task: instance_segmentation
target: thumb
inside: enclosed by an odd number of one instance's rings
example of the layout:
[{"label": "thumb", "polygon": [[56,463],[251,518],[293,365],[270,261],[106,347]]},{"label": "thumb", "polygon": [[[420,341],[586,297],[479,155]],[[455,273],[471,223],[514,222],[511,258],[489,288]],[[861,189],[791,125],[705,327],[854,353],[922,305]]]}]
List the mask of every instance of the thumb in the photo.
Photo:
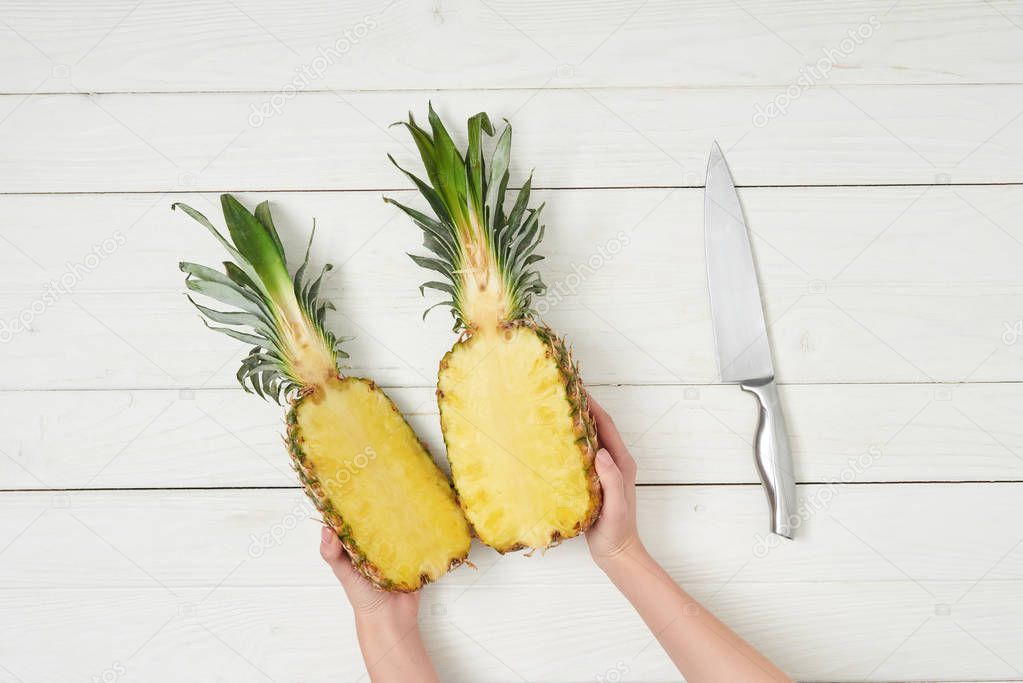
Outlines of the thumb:
[{"label": "thumb", "polygon": [[346,587],[356,577],[357,571],[352,564],[350,559],[333,529],[328,526],[323,526],[321,532],[320,554],[330,567],[337,578]]},{"label": "thumb", "polygon": [[603,492],[603,509],[601,514],[609,517],[620,516],[627,512],[624,478],[622,473],[606,449],[601,448],[597,453],[595,459],[595,466]]}]

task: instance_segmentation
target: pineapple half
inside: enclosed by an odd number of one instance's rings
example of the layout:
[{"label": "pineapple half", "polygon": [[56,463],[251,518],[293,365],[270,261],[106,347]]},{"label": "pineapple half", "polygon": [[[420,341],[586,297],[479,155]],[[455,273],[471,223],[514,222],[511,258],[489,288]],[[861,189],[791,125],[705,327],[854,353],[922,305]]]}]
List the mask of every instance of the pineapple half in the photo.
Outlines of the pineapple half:
[{"label": "pineapple half", "polygon": [[428,181],[398,167],[419,189],[434,213],[433,217],[387,198],[421,227],[430,256],[409,255],[418,265],[443,275],[446,281],[428,281],[420,287],[446,293],[460,338],[440,363],[437,394],[448,459],[460,502],[479,539],[503,553],[524,548],[545,549],[587,529],[598,518],[602,492],[593,464],[596,447],[595,430],[578,370],[564,341],[537,319],[530,300],[546,289],[533,265],[543,257],[534,253],[543,235],[539,209],[528,208],[531,181],[526,181],[509,213],[504,210],[511,141],[511,125],[505,125],[488,164],[484,162],[483,133],[493,137],[494,129],[485,112],[468,120],[468,149],[463,157],[431,105],[429,112],[430,132],[417,125],[411,114],[405,126],[414,139],[426,170]]},{"label": "pineapple half", "polygon": [[341,376],[338,359],[347,357],[334,335],[325,328],[325,313],[332,305],[319,301],[319,286],[329,265],[311,282],[305,277],[310,251],[293,278],[287,270],[285,254],[266,201],[251,213],[229,194],[220,197],[230,242],[202,214],[183,204],[174,204],[208,229],[235,259],[225,263],[225,273],[193,263],[180,263],[188,289],[236,309],[228,312],[212,310],[193,301],[208,327],[253,346],[236,375],[244,390],[291,405],[286,419],[288,451],[305,491],[342,542],[357,568],[380,589],[412,592],[465,561],[470,547],[470,530],[449,483],[390,399],[371,380]]}]

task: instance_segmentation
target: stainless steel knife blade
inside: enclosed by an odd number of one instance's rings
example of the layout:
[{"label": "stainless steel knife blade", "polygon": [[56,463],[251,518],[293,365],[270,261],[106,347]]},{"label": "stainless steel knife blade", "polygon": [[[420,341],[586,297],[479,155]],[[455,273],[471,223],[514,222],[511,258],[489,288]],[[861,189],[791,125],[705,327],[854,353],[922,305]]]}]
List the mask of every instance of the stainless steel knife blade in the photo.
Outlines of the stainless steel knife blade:
[{"label": "stainless steel knife blade", "polygon": [[772,379],[774,372],[757,278],[747,228],[739,198],[726,162],[718,144],[714,142],[708,161],[705,196],[705,244],[711,309],[721,381],[736,382]]}]

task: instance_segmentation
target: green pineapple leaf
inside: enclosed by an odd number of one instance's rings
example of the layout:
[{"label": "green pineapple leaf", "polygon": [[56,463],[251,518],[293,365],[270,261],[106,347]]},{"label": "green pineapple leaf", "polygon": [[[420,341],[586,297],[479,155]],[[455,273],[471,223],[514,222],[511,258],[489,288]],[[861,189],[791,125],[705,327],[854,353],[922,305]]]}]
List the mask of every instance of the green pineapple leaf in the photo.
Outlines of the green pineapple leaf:
[{"label": "green pineapple leaf", "polygon": [[231,195],[222,195],[221,201],[230,240],[226,238],[199,212],[183,204],[174,204],[209,230],[236,260],[224,263],[224,273],[189,261],[178,264],[186,276],[185,285],[189,291],[210,298],[235,310],[217,310],[201,304],[188,296],[208,328],[243,342],[252,347],[240,365],[236,377],[245,390],[281,403],[340,372],[339,358],[348,357],[340,348],[340,341],[326,327],[326,311],[332,308],[329,302],[320,301],[319,292],[323,277],[333,266],[325,265],[316,278],[311,280],[306,275],[315,223],[307,246],[303,263],[293,277],[288,274],[285,252],[267,203],[263,202],[251,213]]},{"label": "green pineapple leaf", "polygon": [[[418,150],[429,182],[402,167],[389,155],[392,162],[417,188],[433,211],[433,217],[389,198],[384,199],[406,214],[423,233],[423,245],[433,256],[409,255],[416,264],[445,276],[450,283],[436,282],[424,283],[420,290],[433,289],[450,294],[452,299],[441,303],[452,306],[456,329],[475,327],[479,322],[472,319],[472,301],[481,296],[491,297],[497,304],[479,307],[483,311],[502,310],[503,322],[533,318],[532,298],[547,291],[535,266],[543,257],[536,252],[545,231],[540,219],[543,207],[529,209],[532,175],[525,181],[510,211],[506,213],[504,204],[510,176],[512,128],[507,122],[498,136],[488,160],[484,148],[485,136],[494,137],[496,131],[488,115],[482,112],[468,118],[468,144],[465,154],[461,154],[431,103],[428,108],[430,131],[418,126],[411,113],[407,122],[401,123],[411,134]],[[480,283],[501,282],[499,293]]]}]

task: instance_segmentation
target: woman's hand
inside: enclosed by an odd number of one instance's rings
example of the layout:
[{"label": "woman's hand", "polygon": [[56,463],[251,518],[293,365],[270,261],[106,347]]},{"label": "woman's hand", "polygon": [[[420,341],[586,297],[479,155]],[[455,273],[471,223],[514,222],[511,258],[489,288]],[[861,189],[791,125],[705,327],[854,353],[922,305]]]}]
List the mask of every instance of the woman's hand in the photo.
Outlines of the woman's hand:
[{"label": "woman's hand", "polygon": [[321,533],[320,553],[342,585],[355,614],[356,629],[361,649],[371,683],[437,683],[439,680],[423,643],[418,625],[419,593],[392,593],[376,589],[354,566],[333,530],[325,526]]},{"label": "woman's hand", "polygon": [[592,557],[599,566],[604,567],[619,556],[643,549],[636,526],[636,464],[624,443],[611,417],[590,395],[588,401],[590,411],[596,423],[600,448],[595,459],[596,470],[603,490],[603,506],[599,519],[587,532],[586,536]]},{"label": "woman's hand", "polygon": [[320,553],[342,585],[355,614],[357,622],[381,621],[399,628],[411,628],[416,626],[420,599],[419,593],[394,593],[377,589],[355,568],[335,532],[325,525],[321,532]]},{"label": "woman's hand", "polygon": [[595,461],[604,496],[603,508],[597,523],[585,534],[594,560],[635,608],[688,682],[696,683],[727,680],[762,683],[791,682],[787,676],[715,617],[676,584],[674,579],[649,555],[639,539],[636,522],[636,466],[611,418],[596,401],[589,397],[590,411],[595,421],[601,448]]}]

